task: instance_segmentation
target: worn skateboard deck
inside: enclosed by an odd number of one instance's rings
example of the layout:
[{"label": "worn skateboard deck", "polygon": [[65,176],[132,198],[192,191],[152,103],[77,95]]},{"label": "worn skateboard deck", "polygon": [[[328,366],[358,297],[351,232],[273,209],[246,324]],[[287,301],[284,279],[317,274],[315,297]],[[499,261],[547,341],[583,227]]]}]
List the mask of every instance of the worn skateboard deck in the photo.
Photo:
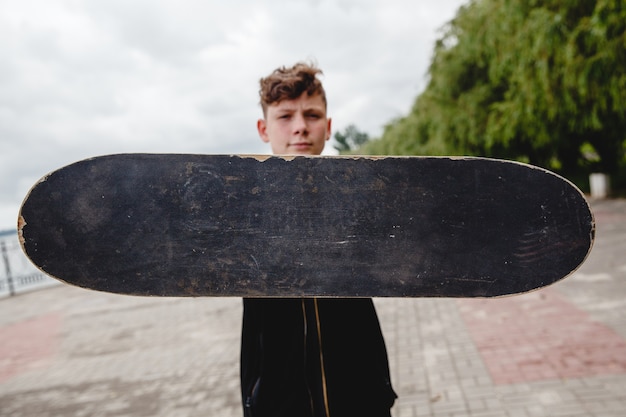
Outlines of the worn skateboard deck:
[{"label": "worn skateboard deck", "polygon": [[72,285],[115,293],[158,296],[327,297],[488,297],[522,293],[548,285],[572,273],[584,261],[594,241],[594,220],[583,194],[566,180],[546,170],[514,162],[477,158],[398,157],[289,157],[158,154],[120,154],[84,160],[55,171],[38,182],[26,198],[20,212],[19,231],[24,252],[43,272]]}]

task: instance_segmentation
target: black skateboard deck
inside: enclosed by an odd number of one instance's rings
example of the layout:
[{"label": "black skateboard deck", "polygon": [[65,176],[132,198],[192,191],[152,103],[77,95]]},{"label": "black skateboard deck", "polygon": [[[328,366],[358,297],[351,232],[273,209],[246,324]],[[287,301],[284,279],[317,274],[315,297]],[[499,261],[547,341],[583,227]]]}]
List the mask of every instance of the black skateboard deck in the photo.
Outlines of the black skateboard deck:
[{"label": "black skateboard deck", "polygon": [[23,249],[32,262],[49,275],[70,284],[106,292],[152,296],[343,297],[488,297],[521,293],[549,285],[574,272],[587,256],[594,240],[594,218],[582,193],[568,181],[544,169],[514,162],[479,158],[411,157],[286,157],[160,154],[124,154],[99,157],[75,163],[47,175],[32,188],[21,209],[18,228]]}]

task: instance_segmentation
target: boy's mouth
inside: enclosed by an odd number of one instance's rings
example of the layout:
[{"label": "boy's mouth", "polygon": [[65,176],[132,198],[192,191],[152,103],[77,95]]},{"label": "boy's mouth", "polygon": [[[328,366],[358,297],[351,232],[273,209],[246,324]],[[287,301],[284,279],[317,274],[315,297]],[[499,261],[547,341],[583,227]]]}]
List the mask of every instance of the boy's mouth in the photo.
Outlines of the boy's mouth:
[{"label": "boy's mouth", "polygon": [[311,147],[313,145],[309,142],[296,142],[289,145],[289,146],[296,149],[306,149]]}]

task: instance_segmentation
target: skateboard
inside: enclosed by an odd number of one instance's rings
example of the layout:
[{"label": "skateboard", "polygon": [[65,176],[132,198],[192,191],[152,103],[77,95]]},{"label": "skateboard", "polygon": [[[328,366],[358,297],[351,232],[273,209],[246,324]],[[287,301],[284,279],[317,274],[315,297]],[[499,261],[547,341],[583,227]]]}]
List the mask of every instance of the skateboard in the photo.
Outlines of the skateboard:
[{"label": "skateboard", "polygon": [[494,297],[527,292],[556,282],[575,271],[591,251],[595,228],[592,212],[582,193],[572,183],[544,169],[509,161],[469,157],[293,157],[238,155],[121,154],[103,156],[80,161],[48,174],[32,187],[21,208],[17,226],[23,251],[46,274],[73,285],[113,293],[148,296],[329,297]]}]

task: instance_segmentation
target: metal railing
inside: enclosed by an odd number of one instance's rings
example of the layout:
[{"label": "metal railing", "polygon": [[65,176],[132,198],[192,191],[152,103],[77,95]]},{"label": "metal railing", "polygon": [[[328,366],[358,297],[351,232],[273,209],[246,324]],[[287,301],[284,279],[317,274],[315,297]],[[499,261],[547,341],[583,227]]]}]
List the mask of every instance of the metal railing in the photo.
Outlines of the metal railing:
[{"label": "metal railing", "polygon": [[15,295],[21,293],[54,285],[60,282],[49,277],[37,269],[28,259],[22,251],[17,237],[17,233],[13,231],[0,232],[0,263],[2,264],[0,268],[0,298]]}]

